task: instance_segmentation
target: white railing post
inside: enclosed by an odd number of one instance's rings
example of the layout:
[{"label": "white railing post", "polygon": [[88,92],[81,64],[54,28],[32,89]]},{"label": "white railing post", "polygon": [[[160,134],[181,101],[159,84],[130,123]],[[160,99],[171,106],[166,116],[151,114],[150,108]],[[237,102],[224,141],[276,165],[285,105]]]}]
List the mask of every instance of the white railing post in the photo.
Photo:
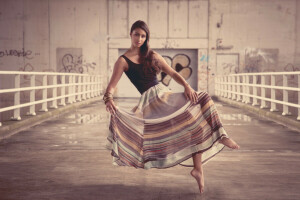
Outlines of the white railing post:
[{"label": "white railing post", "polygon": [[78,80],[76,75],[73,75],[73,87],[74,85],[73,89],[74,93],[74,97],[73,102],[76,102],[77,101],[76,98],[78,92],[78,88],[76,87],[78,87],[77,82],[78,84]]},{"label": "white railing post", "polygon": [[[276,92],[274,88],[271,88],[271,100],[276,100]],[[279,110],[276,108],[276,104],[275,102],[271,102],[271,107],[270,111],[273,112],[275,112]],[[276,76],[275,78],[275,75],[271,75],[271,86],[275,86],[276,85],[275,80]]]},{"label": "white railing post", "polygon": [[95,92],[94,91],[94,83],[95,85],[94,80],[94,76],[90,76],[91,80],[91,97],[94,97]]},{"label": "white railing post", "polygon": [[82,88],[83,94],[82,95],[82,99],[85,100],[87,99],[87,93],[86,95],[87,88],[86,84],[87,78],[86,80],[86,76],[85,74],[82,78]]},{"label": "white railing post", "polygon": [[95,97],[99,96],[98,95],[98,90],[99,92],[98,87],[98,77],[96,76],[94,77],[95,81]]},{"label": "white railing post", "polygon": [[[21,120],[20,113],[20,108],[15,108],[13,111],[13,118],[12,116],[11,120]],[[18,92],[14,92],[14,104],[15,106],[20,104],[20,91],[16,91]],[[16,88],[20,88],[20,74],[16,74],[18,75],[15,75],[14,82],[14,87]]]},{"label": "white railing post", "polygon": [[102,80],[102,76],[99,76],[99,94],[100,96],[103,92],[103,87]]},{"label": "white railing post", "polygon": [[75,75],[72,75],[72,103],[76,102],[76,84],[75,86],[76,82]]},{"label": "white railing post", "polygon": [[222,79],[224,78],[219,76],[218,78],[219,86],[218,87],[219,91],[218,92],[221,97],[222,95]]},{"label": "white railing post", "polygon": [[[215,77],[215,95],[220,96],[234,100],[238,101],[242,99],[242,102],[246,103],[250,103],[254,106],[260,105],[260,108],[270,108],[270,112],[278,111],[277,104],[283,105],[283,110],[282,115],[291,115],[290,108],[291,107],[298,109],[298,113],[297,120],[300,120],[300,71],[298,72],[271,72],[251,73],[247,73],[232,75],[220,75]],[[288,75],[297,75],[299,80],[298,83],[298,87],[290,87],[288,81]],[[298,92],[298,104],[293,102],[289,102],[289,91],[293,91]],[[278,75],[283,75],[283,82],[282,86],[276,85],[276,76],[280,76]],[[283,99],[277,99],[276,94],[277,90],[283,91]],[[266,84],[266,80],[269,80],[270,76],[270,84]],[[261,83],[259,84],[257,83],[259,78],[261,78]],[[271,96],[269,98],[269,87]]]},{"label": "white railing post", "polygon": [[238,99],[237,98],[236,92],[237,90],[236,87],[237,89],[236,80],[236,76],[232,76],[231,78],[232,86],[232,93],[233,91],[232,95],[232,99],[234,100]]},{"label": "white railing post", "polygon": [[102,94],[104,94],[105,91],[103,90],[105,90],[104,86],[105,88],[103,81],[104,79],[102,74],[100,77],[101,93]]},{"label": "white railing post", "polygon": [[[66,86],[62,86],[60,92],[61,90],[61,94],[62,98],[60,100],[60,104],[58,105],[63,106],[67,105],[66,104],[65,101],[65,97],[62,96],[65,96],[65,90]],[[65,83],[65,75],[61,75],[61,84],[64,85]]]},{"label": "white railing post", "polygon": [[245,87],[246,79],[246,75],[241,76],[243,77],[242,80],[242,85],[243,83],[242,88],[242,92],[243,96],[242,97],[242,102],[245,103],[246,103],[246,96],[244,94],[246,94],[246,85]]},{"label": "white railing post", "polygon": [[237,93],[239,93],[237,96],[237,101],[241,101],[242,100],[241,97],[241,93],[240,95],[241,90],[241,86],[240,83],[241,85],[240,79],[240,75],[238,75],[237,78]]},{"label": "white railing post", "polygon": [[[300,88],[300,73],[298,76],[298,80],[297,78],[298,82],[298,88]],[[298,91],[298,105],[300,105],[300,91]],[[300,120],[300,108],[298,108],[298,113],[297,120]]]},{"label": "white railing post", "polygon": [[96,96],[100,96],[100,85],[99,76],[96,76]]},{"label": "white railing post", "polygon": [[226,74],[224,81],[225,85],[224,83],[225,88],[224,92],[225,90],[225,96],[224,97],[228,98],[228,77]]},{"label": "white railing post", "polygon": [[[57,86],[57,75],[53,75],[52,78],[52,84],[53,86]],[[52,90],[52,97],[55,98],[57,97],[57,87],[53,87]],[[51,108],[57,108],[57,99],[54,99],[51,103],[50,109]]]},{"label": "white railing post", "polygon": [[82,95],[82,99],[85,100],[86,100],[87,96],[86,97],[87,94],[86,93],[87,89],[86,84],[86,76],[81,77],[83,78],[82,81],[83,85],[82,86],[82,90],[84,93]]},{"label": "white railing post", "polygon": [[[282,115],[291,115],[291,112],[290,114],[288,105],[283,105],[283,111]],[[288,90],[283,89],[283,100],[284,102],[288,102]],[[287,75],[283,75],[283,87],[288,87],[288,80]]]},{"label": "white railing post", "polygon": [[215,93],[218,97],[220,95],[219,90],[219,78],[217,75],[215,78]]},{"label": "white railing post", "polygon": [[87,77],[87,89],[88,93],[87,91],[87,97],[88,99],[91,98],[91,80],[89,74]]},{"label": "white railing post", "polygon": [[100,85],[99,81],[99,77],[97,76],[95,76],[96,84],[96,96],[99,96],[100,94],[100,86],[99,83]]},{"label": "white railing post", "polygon": [[93,97],[96,97],[97,95],[97,89],[96,80],[96,76],[93,76],[93,91],[94,89],[93,94],[94,94]]},{"label": "white railing post", "polygon": [[98,76],[96,77],[97,83],[97,96],[100,96],[100,77]]},{"label": "white railing post", "polygon": [[226,97],[226,76],[224,76],[222,81],[223,85],[222,83],[223,87],[222,85],[223,88],[222,91],[223,97]]},{"label": "white railing post", "polygon": [[231,92],[230,88],[231,88],[230,82],[230,78],[228,74],[227,76],[226,82],[227,90],[227,98],[230,98],[231,96]]},{"label": "white railing post", "polygon": [[[261,75],[261,84],[262,86],[261,91],[261,95],[264,99],[266,96],[266,90],[265,85],[266,87],[265,75]],[[261,105],[260,108],[267,108],[266,102],[263,98],[261,101]]]},{"label": "white railing post", "polygon": [[[253,94],[254,98],[253,96],[253,101],[252,105],[255,106],[259,105],[256,96],[257,98],[257,86],[253,86]],[[257,84],[257,76],[255,75],[253,75],[253,84]]]},{"label": "white railing post", "polygon": [[98,96],[99,92],[98,94],[99,90],[98,79],[98,76],[95,76],[95,96]]},{"label": "white railing post", "polygon": [[[0,113],[8,111],[12,111],[11,120],[21,120],[21,111],[28,109],[27,115],[36,115],[36,106],[38,105],[40,109],[39,112],[47,112],[49,108],[57,108],[58,105],[65,106],[66,102],[71,103],[93,97],[100,96],[103,90],[102,85],[102,75],[72,74],[53,72],[34,72],[6,71],[0,71],[0,75],[14,75],[14,88],[8,89],[0,89],[0,94],[10,93],[14,95],[13,105],[0,108]],[[21,87],[21,77],[22,75],[30,77],[30,87]],[[21,98],[21,92],[29,92],[29,102],[24,102],[28,100]],[[42,85],[36,85],[36,77],[42,80]],[[41,93],[41,97],[39,96],[37,100],[36,93],[38,89]],[[224,90],[225,94],[231,92]],[[224,82],[227,86],[231,84]],[[217,92],[220,93],[221,89]],[[2,125],[0,121],[0,126]]]},{"label": "white railing post", "polygon": [[70,99],[71,103],[75,102],[74,101],[74,82],[73,75],[70,75],[70,81],[71,79],[70,84],[71,84],[70,89],[70,96],[71,94]]},{"label": "white railing post", "polygon": [[218,76],[218,95],[221,96],[222,96],[221,90],[222,86],[221,81],[222,83],[222,77]]},{"label": "white railing post", "polygon": [[[47,102],[43,102],[42,104],[42,108],[38,111],[42,112],[46,112],[48,111],[47,106]],[[42,89],[42,100],[47,100],[47,88],[43,88],[45,89]],[[42,86],[47,86],[47,75],[42,75]]]},{"label": "white railing post", "polygon": [[[0,74],[10,74],[14,76],[14,83],[15,87],[12,89],[0,89],[0,94],[11,93],[14,97],[14,105],[4,108],[0,108],[0,112],[13,111],[12,120],[20,120],[22,111],[28,107],[29,109],[26,115],[36,115],[36,105],[40,105],[42,107],[40,111],[48,111],[48,107],[49,103],[51,108],[57,107],[58,99],[61,99],[60,105],[64,105],[66,100],[71,103],[100,95],[103,89],[101,85],[102,77],[98,75],[78,74],[55,73],[51,72],[31,72],[29,73],[25,72],[7,71],[9,72],[0,71]],[[278,111],[277,106],[278,104],[283,106],[282,115],[291,115],[290,111],[291,107],[298,110],[297,120],[300,120],[300,72],[263,72],[261,73],[246,73],[233,75],[215,76],[215,88],[216,86],[215,94],[234,100],[239,100],[242,98],[244,103],[250,103],[250,99],[253,106],[256,105],[261,104],[260,108],[266,108],[270,101],[271,111]],[[288,80],[289,75],[297,75],[298,80],[298,87],[290,87]],[[30,77],[30,87],[21,87],[21,79],[23,74]],[[289,91],[293,91],[298,93],[298,105],[296,102],[292,102],[288,95],[290,95]],[[21,93],[27,91],[29,95],[29,102],[23,102],[26,100],[21,98]],[[276,85],[276,76],[282,76],[283,81],[282,85]],[[35,94],[37,90],[41,91],[42,100],[36,100]],[[42,86],[36,84],[35,80],[37,76],[42,78]],[[277,99],[276,90],[282,91],[282,99]],[[261,84],[256,83],[260,75],[261,77]],[[62,85],[57,83],[60,76],[61,78]],[[269,75],[271,81],[270,85],[265,82],[269,79]],[[269,97],[269,89],[270,87],[271,97]],[[260,87],[262,91],[258,91]],[[64,98],[68,95],[68,99]],[[60,92],[58,88],[61,88]]]},{"label": "white railing post", "polygon": [[[35,110],[35,105],[30,105],[29,108],[29,113],[28,111],[26,115],[33,116],[35,116],[36,115]],[[35,101],[35,89],[31,89],[33,90],[30,90],[30,103],[31,103]],[[30,87],[35,87],[35,75],[30,75]]]},{"label": "white railing post", "polygon": [[80,94],[82,90],[82,85],[80,85],[82,82],[81,78],[82,80],[82,76],[78,75],[80,76],[77,76],[78,82],[77,90],[78,88],[77,95],[77,101],[81,101],[81,96],[83,95]]},{"label": "white railing post", "polygon": [[[245,103],[248,103],[246,104],[250,103],[250,96],[247,95],[250,95],[250,87],[251,86],[247,85],[246,86],[245,90],[246,88],[246,94],[247,94]],[[249,79],[250,75],[246,75],[246,84],[248,84],[250,83]]]},{"label": "white railing post", "polygon": [[231,99],[232,99],[232,79],[230,78],[232,78],[229,74],[228,77],[228,82],[227,80],[228,86],[228,98]]},{"label": "white railing post", "polygon": [[73,84],[73,89],[72,87],[73,91],[73,95],[74,93],[72,100],[73,98],[73,103],[76,102],[76,98],[77,94],[76,95],[77,92],[76,91],[77,87],[76,89],[76,82],[77,84],[76,79],[76,75],[74,75],[72,76],[73,82],[72,86]]},{"label": "white railing post", "polygon": [[94,86],[93,81],[93,76],[90,76],[90,81],[91,85],[90,86],[91,94],[91,98],[94,97],[93,86]]},{"label": "white railing post", "polygon": [[72,95],[71,97],[72,93],[72,75],[68,75],[68,96],[67,103],[70,104],[72,103]]}]

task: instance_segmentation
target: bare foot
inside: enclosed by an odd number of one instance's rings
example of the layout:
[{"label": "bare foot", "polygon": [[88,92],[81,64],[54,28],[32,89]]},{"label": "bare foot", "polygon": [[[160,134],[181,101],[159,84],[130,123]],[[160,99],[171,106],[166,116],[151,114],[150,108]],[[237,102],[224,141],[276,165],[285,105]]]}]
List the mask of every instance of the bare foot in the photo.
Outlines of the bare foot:
[{"label": "bare foot", "polygon": [[235,141],[230,138],[224,137],[220,140],[220,144],[221,143],[226,146],[232,149],[239,149],[240,147]]},{"label": "bare foot", "polygon": [[202,194],[204,191],[204,180],[203,171],[200,171],[194,168],[190,173],[196,180],[198,184],[200,193]]}]

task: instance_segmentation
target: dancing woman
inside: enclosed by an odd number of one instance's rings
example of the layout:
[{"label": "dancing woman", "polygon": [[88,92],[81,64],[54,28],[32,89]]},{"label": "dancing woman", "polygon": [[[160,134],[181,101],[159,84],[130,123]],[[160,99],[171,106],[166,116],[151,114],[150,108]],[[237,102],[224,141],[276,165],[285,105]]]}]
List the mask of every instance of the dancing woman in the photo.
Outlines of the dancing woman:
[{"label": "dancing woman", "polygon": [[[193,160],[191,175],[196,179],[201,194],[204,190],[204,178],[202,165],[218,153],[226,146],[232,149],[239,149],[239,145],[228,136],[223,127],[214,104],[209,95],[205,92],[198,92],[194,91],[184,78],[168,65],[162,56],[150,49],[149,44],[150,34],[149,29],[145,22],[139,20],[133,24],[130,31],[131,43],[131,47],[116,61],[112,75],[103,98],[105,102],[107,111],[111,113],[110,126],[109,125],[110,135],[107,137],[111,144],[111,153],[113,157],[113,163],[117,165],[148,169],[151,168],[167,168],[179,164],[183,165],[189,159]],[[139,102],[131,111],[127,111],[117,108],[113,100],[113,95],[115,88],[124,71],[130,80],[141,94]],[[174,93],[157,80],[157,74],[162,71],[169,75],[177,82],[184,87],[184,92],[180,93]]]}]

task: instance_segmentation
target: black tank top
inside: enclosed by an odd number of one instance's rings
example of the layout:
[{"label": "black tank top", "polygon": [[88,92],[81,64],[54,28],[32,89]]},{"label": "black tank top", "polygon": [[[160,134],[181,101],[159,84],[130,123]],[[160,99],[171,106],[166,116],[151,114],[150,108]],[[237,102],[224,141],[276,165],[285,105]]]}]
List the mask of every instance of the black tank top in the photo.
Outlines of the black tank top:
[{"label": "black tank top", "polygon": [[130,80],[137,89],[141,94],[143,93],[151,87],[157,84],[158,84],[158,82],[157,77],[155,71],[148,67],[147,68],[142,64],[138,64],[133,62],[124,55],[120,56],[123,57],[126,61],[128,64],[128,70],[124,72]]}]

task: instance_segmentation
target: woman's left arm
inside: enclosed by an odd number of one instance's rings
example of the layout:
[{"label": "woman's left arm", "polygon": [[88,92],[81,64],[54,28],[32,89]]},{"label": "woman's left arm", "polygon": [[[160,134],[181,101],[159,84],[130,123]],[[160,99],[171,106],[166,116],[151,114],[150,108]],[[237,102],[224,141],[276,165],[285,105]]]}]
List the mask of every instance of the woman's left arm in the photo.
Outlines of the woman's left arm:
[{"label": "woman's left arm", "polygon": [[197,94],[193,88],[187,83],[183,77],[167,64],[165,60],[162,56],[155,52],[154,51],[153,59],[154,63],[160,67],[162,71],[171,76],[175,81],[183,86],[185,90],[184,93],[187,99],[191,100],[192,102],[196,103],[197,99]]}]

